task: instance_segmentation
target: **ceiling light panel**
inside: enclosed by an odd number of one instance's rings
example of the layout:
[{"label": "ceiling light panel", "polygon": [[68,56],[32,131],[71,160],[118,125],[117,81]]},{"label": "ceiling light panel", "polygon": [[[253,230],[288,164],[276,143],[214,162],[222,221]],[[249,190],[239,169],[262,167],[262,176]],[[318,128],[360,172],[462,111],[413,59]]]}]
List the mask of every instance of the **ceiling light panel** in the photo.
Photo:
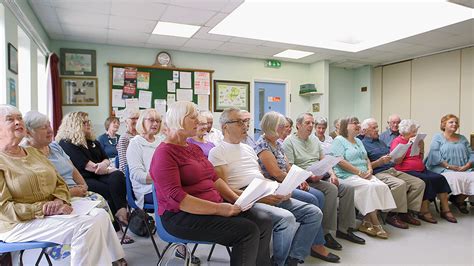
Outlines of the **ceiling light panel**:
[{"label": "ceiling light panel", "polygon": [[200,26],[191,25],[175,23],[159,21],[153,31],[153,34],[162,35],[181,37],[183,37],[188,38],[192,36],[199,30]]},{"label": "ceiling light panel", "polygon": [[314,54],[313,52],[309,52],[296,50],[289,49],[274,55],[274,57],[280,57],[285,58],[298,59]]}]

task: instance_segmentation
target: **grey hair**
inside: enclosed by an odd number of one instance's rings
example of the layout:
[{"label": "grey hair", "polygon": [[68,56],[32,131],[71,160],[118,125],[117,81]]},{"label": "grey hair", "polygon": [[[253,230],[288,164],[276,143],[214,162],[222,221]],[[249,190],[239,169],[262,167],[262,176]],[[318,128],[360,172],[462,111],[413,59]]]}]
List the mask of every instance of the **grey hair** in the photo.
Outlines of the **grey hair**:
[{"label": "grey hair", "polygon": [[126,120],[130,118],[135,115],[137,116],[141,115],[140,114],[139,110],[135,109],[131,109],[129,108],[125,110],[123,117],[124,120]]},{"label": "grey hair", "polygon": [[200,115],[206,117],[206,118],[210,118],[213,119],[213,115],[210,111],[206,110],[203,110],[199,112]]},{"label": "grey hair", "polygon": [[314,116],[310,113],[303,113],[299,115],[298,116],[296,119],[296,127],[298,130],[298,125],[301,125],[303,123],[304,119],[305,116],[309,116],[313,117]]},{"label": "grey hair", "polygon": [[237,112],[238,114],[241,110],[239,108],[233,107],[229,107],[231,108],[226,108],[221,114],[220,119],[219,117],[219,122],[221,126],[222,131],[223,130],[223,126],[228,122],[230,121],[229,117],[230,113]]},{"label": "grey hair", "polygon": [[323,117],[317,117],[315,120],[315,126],[320,125],[318,124],[325,125],[327,128],[328,123],[327,119]]},{"label": "grey hair", "polygon": [[166,113],[166,125],[168,129],[173,130],[178,130],[183,129],[183,126],[184,118],[194,112],[198,112],[197,107],[193,102],[185,101],[179,101],[172,103],[169,107]]},{"label": "grey hair", "polygon": [[389,122],[393,119],[396,118],[400,119],[400,116],[397,114],[392,114],[390,115],[389,116],[387,122]]},{"label": "grey hair", "polygon": [[403,121],[402,119],[399,125],[399,133],[403,135],[411,132],[420,127],[420,126],[415,120],[409,119],[404,119]]},{"label": "grey hair", "polygon": [[286,121],[285,117],[281,114],[277,112],[273,111],[269,112],[267,112],[262,118],[260,124],[261,129],[267,137],[268,136],[278,136],[277,129],[280,126],[284,126]]},{"label": "grey hair", "polygon": [[364,120],[363,121],[361,124],[361,129],[364,130],[368,129],[371,124],[376,123],[378,122],[373,118],[368,118]]},{"label": "grey hair", "polygon": [[42,127],[47,124],[49,123],[49,118],[45,115],[37,111],[30,111],[25,114],[24,119],[25,126],[28,131],[33,131],[38,128]]},{"label": "grey hair", "polygon": [[336,129],[338,123],[340,123],[340,120],[342,119],[338,118],[333,121],[333,125]]},{"label": "grey hair", "polygon": [[0,107],[0,116],[5,116],[14,114],[21,115],[21,113],[17,107],[11,105],[5,104],[1,104]]}]

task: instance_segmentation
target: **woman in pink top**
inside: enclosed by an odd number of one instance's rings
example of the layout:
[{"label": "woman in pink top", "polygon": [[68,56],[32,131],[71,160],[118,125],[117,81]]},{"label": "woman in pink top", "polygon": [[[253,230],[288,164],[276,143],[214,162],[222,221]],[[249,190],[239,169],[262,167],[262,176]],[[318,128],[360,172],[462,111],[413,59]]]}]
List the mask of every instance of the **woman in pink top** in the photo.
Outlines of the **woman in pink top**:
[{"label": "woman in pink top", "polygon": [[[448,183],[444,176],[426,169],[423,162],[423,149],[420,147],[420,153],[414,156],[410,156],[412,147],[410,147],[403,158],[395,161],[395,169],[417,177],[423,180],[426,186],[420,211],[419,218],[430,223],[438,223],[433,217],[429,210],[429,202],[435,199],[437,195],[440,200],[441,204],[441,217],[452,223],[458,222],[449,209],[448,195],[451,191]],[[408,119],[400,121],[399,128],[400,135],[392,141],[390,149],[392,151],[399,144],[405,144],[415,139],[419,126],[415,121]]]},{"label": "woman in pink top", "polygon": [[230,261],[230,265],[270,265],[269,243],[272,232],[272,223],[271,218],[268,214],[251,209],[246,211],[224,201],[234,202],[238,197],[222,179],[218,178],[211,163],[207,159],[197,145],[185,142],[187,138],[195,136],[197,132],[198,122],[198,113],[195,103],[180,101],[172,104],[166,114],[166,138],[155,151],[150,168],[150,174],[155,185],[159,206],[158,211],[164,227],[171,234],[177,237],[190,240],[212,242],[233,247]]}]

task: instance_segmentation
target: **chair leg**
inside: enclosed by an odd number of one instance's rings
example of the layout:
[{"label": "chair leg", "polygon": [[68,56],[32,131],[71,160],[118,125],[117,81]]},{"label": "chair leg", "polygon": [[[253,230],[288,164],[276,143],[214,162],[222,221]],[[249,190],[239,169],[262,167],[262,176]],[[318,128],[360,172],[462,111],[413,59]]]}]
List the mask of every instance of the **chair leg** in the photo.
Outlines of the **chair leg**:
[{"label": "chair leg", "polygon": [[35,266],[38,266],[41,260],[44,253],[44,251],[43,249],[37,259],[36,264],[35,262]]},{"label": "chair leg", "polygon": [[194,254],[198,246],[198,244],[196,243],[193,248],[191,254],[191,255],[195,255]]},{"label": "chair leg", "polygon": [[229,257],[231,257],[231,250],[229,246],[226,246],[226,247]]},{"label": "chair leg", "polygon": [[52,266],[52,263],[47,253],[46,252],[46,248],[43,248],[41,251],[41,252],[35,264],[35,266],[38,266],[41,260],[43,255],[44,255],[47,261],[49,266]]},{"label": "chair leg", "polygon": [[[159,259],[160,257],[161,259],[161,255],[158,248],[154,238],[154,236],[151,231],[149,227],[147,226],[146,227],[146,228],[153,244],[155,251]],[[145,217],[147,217],[146,215],[143,215],[143,222],[147,225],[148,225],[148,222]],[[145,211],[141,209],[139,210],[142,212],[144,212],[144,214],[146,214]],[[123,237],[122,238],[122,242],[125,235],[125,233]],[[128,230],[128,226],[127,224],[127,228]]]},{"label": "chair leg", "polygon": [[19,266],[23,266],[23,259],[22,261],[24,250],[21,250],[19,253]]},{"label": "chair leg", "polygon": [[[161,264],[162,261],[165,257],[167,251],[170,250],[171,247],[175,247],[182,246],[185,248],[185,252],[184,256],[185,264],[183,265],[189,265],[192,256],[190,255],[191,253],[187,246],[185,244],[177,243],[168,243],[168,244],[165,248],[160,259],[158,260],[157,265],[157,266]],[[171,250],[173,250],[172,248]]]},{"label": "chair leg", "polygon": [[386,225],[386,218],[388,214],[389,213],[380,212],[380,217],[383,224],[384,225]]},{"label": "chair leg", "polygon": [[210,261],[212,254],[216,245],[217,244],[213,244],[210,251],[208,256],[207,261]]}]

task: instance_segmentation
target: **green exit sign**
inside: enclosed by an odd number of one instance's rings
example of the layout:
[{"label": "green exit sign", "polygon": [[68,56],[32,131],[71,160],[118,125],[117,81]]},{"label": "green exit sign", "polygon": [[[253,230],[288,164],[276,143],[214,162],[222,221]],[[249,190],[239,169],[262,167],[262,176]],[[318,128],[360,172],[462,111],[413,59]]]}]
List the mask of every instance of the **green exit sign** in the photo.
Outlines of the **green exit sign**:
[{"label": "green exit sign", "polygon": [[280,68],[281,66],[281,62],[277,60],[266,60],[265,63],[265,67],[274,68]]}]

